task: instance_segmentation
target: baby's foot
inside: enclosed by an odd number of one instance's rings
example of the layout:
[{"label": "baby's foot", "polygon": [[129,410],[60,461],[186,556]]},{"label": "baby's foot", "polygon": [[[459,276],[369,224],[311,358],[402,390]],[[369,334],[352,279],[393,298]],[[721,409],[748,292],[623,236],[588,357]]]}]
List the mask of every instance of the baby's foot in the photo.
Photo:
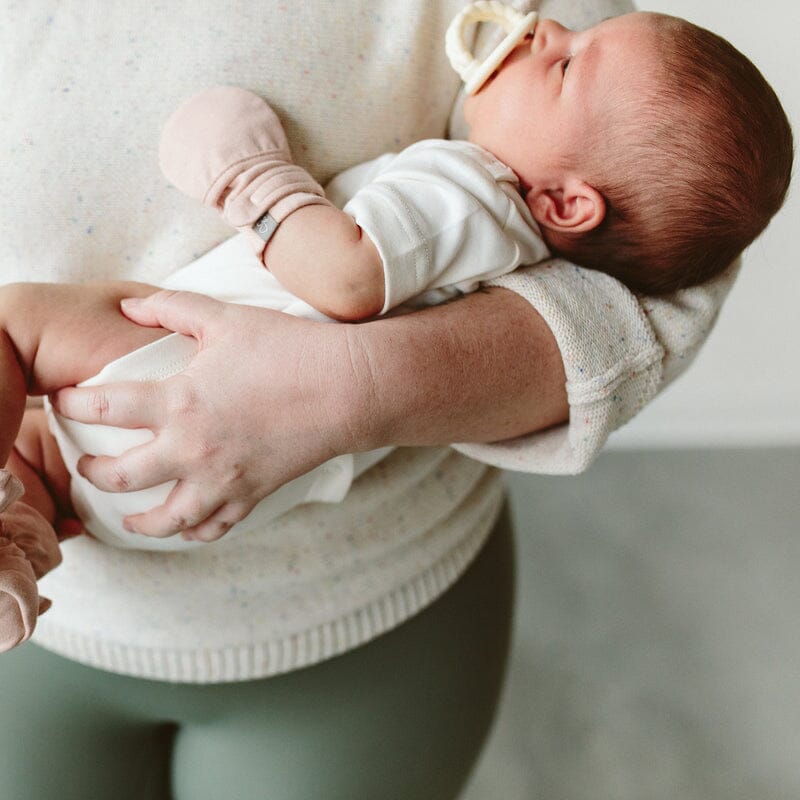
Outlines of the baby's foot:
[{"label": "baby's foot", "polygon": [[5,470],[0,470],[0,653],[8,650],[30,638],[35,627],[37,616],[49,608],[50,601],[39,596],[36,580],[62,561],[54,529],[41,514],[18,499],[23,491],[21,483]]},{"label": "baby's foot", "polygon": [[6,469],[0,470],[0,514],[4,511],[24,494],[24,487],[19,479]]},{"label": "baby's foot", "polygon": [[4,536],[0,538],[0,652],[4,652],[27,640],[32,635],[38,614],[39,596],[34,572],[23,551],[10,538]]}]

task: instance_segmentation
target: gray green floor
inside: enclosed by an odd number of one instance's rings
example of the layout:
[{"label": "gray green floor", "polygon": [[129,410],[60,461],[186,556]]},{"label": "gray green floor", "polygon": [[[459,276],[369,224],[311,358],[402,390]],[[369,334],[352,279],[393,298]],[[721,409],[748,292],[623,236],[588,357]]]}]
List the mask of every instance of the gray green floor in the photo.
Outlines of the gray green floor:
[{"label": "gray green floor", "polygon": [[463,800],[798,800],[800,794],[800,449],[605,454],[587,474],[574,478],[508,477],[518,536],[519,577],[515,651],[497,725]]}]

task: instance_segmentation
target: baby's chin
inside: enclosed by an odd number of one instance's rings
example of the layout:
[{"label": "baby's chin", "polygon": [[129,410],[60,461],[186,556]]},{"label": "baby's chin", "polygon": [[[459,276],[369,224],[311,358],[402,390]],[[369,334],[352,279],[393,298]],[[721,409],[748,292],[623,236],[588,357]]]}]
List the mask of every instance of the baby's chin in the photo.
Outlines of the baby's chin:
[{"label": "baby's chin", "polygon": [[495,71],[483,84],[477,91],[466,96],[463,106],[463,114],[468,126],[472,127],[474,121],[479,113],[479,109],[487,89],[491,85],[498,73]]},{"label": "baby's chin", "polygon": [[476,105],[478,101],[477,94],[467,95],[462,108],[463,114],[466,123],[471,133],[474,126],[474,122],[477,111]]},{"label": "baby's chin", "polygon": [[466,134],[465,139],[472,143],[488,149],[484,130],[485,126],[481,125],[480,118],[476,113],[475,102],[475,96],[473,95],[465,100],[463,108],[463,114],[466,125]]}]

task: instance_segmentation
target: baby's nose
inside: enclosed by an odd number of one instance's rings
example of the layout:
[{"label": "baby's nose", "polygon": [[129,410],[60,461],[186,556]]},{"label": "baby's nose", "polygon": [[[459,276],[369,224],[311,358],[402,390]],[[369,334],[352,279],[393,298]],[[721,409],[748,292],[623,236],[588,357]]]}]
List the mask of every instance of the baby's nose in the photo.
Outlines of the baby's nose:
[{"label": "baby's nose", "polygon": [[556,21],[551,19],[545,19],[538,21],[534,34],[532,49],[534,53],[542,51],[556,43],[571,31]]}]

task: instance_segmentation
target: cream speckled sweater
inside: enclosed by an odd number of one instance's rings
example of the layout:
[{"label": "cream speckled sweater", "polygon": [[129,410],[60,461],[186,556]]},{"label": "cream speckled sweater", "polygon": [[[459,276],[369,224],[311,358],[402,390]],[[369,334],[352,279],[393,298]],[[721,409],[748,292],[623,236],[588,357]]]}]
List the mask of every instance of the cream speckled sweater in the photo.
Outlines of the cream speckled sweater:
[{"label": "cream speckled sweater", "polygon": [[[571,423],[546,433],[496,445],[400,449],[360,477],[342,504],[299,507],[252,534],[190,552],[158,553],[123,550],[83,537],[64,544],[64,564],[42,580],[42,591],[55,602],[33,637],[41,645],[88,664],[126,674],[186,682],[240,681],[298,668],[359,644],[398,624],[437,597],[457,578],[483,543],[503,500],[499,473],[485,464],[539,472],[572,473],[587,467],[612,429],[625,422],[690,361],[712,324],[731,277],[667,300],[641,302],[610,277],[557,262],[518,271],[495,282],[524,295],[546,318],[560,343],[568,377]],[[297,159],[323,182],[345,167],[445,132],[458,81],[447,65],[442,45],[445,26],[463,3],[458,0],[393,0],[290,3],[266,0],[238,4],[235,15],[211,0],[164,4],[141,12],[127,4],[88,5],[77,0],[46,0],[30,5],[3,0],[0,58],[0,152],[4,153],[0,199],[0,280],[82,281],[123,277],[156,283],[231,234],[221,221],[168,187],[158,171],[156,152],[160,124],[179,101],[206,86],[231,83],[267,96],[283,119]],[[629,7],[624,0],[545,0],[540,11],[579,27]]]}]

